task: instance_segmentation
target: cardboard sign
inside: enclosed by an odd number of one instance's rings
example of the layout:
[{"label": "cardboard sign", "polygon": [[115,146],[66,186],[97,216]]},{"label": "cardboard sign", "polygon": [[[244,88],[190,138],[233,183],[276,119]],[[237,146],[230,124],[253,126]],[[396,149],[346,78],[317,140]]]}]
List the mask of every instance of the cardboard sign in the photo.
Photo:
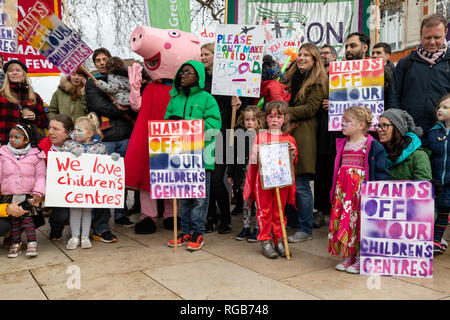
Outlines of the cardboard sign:
[{"label": "cardboard sign", "polygon": [[330,101],[328,113],[328,131],[342,131],[341,125],[343,112],[348,108],[352,106],[362,105],[367,108],[371,109],[373,117],[371,130],[374,130],[374,125],[378,123],[380,115],[384,112],[384,63],[382,58],[377,59],[371,59],[344,61],[336,61],[330,63],[329,82],[329,99]]},{"label": "cardboard sign", "polygon": [[265,36],[266,40],[265,53],[272,55],[278,62],[278,63],[283,65],[286,61],[289,56],[285,54],[285,50],[291,48],[296,51],[298,50],[302,43],[302,38],[304,42],[304,37],[302,36],[304,27],[302,23],[289,21],[288,23],[275,21],[275,23],[270,23],[264,24]]},{"label": "cardboard sign", "polygon": [[206,188],[205,184],[206,180],[204,160],[204,131],[203,120],[197,120],[163,121],[149,121],[148,125],[150,169],[150,198],[155,199],[198,198],[206,198]]},{"label": "cardboard sign", "polygon": [[8,1],[4,0],[0,0],[0,52],[15,53],[17,52],[18,40],[17,34],[15,33],[14,28],[17,27],[18,20],[17,13],[17,0],[10,0]]},{"label": "cardboard sign", "polygon": [[427,181],[369,181],[363,183],[361,194],[361,239],[360,246],[361,264],[360,271],[361,275],[383,275],[431,278],[433,274],[434,204],[433,185]]},{"label": "cardboard sign", "polygon": [[45,206],[50,207],[69,207],[92,208],[123,208],[125,201],[124,194],[125,186],[124,182],[125,178],[124,164],[123,157],[116,161],[112,160],[110,155],[83,154],[78,157],[69,152],[56,152],[50,151],[48,154],[46,187]]},{"label": "cardboard sign", "polygon": [[214,60],[212,82],[212,94],[232,96],[260,97],[260,90],[262,66],[262,60],[264,53],[264,30],[262,26],[239,25],[217,25],[216,30]]},{"label": "cardboard sign", "polygon": [[289,145],[286,141],[281,143],[259,144],[258,160],[262,189],[264,190],[294,185],[292,184],[295,182],[292,154],[289,149]]},{"label": "cardboard sign", "polygon": [[41,1],[37,1],[16,29],[16,32],[36,49],[67,76],[70,76],[93,52],[80,38],[74,31],[69,28]]}]

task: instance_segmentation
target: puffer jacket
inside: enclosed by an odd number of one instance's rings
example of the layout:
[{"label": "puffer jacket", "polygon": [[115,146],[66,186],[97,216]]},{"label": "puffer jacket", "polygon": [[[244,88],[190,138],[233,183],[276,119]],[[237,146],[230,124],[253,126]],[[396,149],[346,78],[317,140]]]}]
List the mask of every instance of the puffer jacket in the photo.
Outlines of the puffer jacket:
[{"label": "puffer jacket", "polygon": [[32,148],[28,154],[24,156],[19,160],[12,154],[6,145],[5,145],[0,148],[0,189],[2,195],[29,194],[35,194],[41,196],[41,197],[45,195],[46,176],[45,153],[37,148]]},{"label": "puffer jacket", "polygon": [[449,133],[447,133],[445,124],[440,121],[426,133],[423,139],[424,148],[425,147],[431,151],[430,161],[432,172],[433,178],[439,180],[440,183],[444,185],[450,184],[450,149],[449,140],[450,138]]},{"label": "puffer jacket", "polygon": [[73,86],[69,79],[63,76],[57,89],[54,93],[51,100],[48,110],[47,118],[50,120],[54,115],[59,114],[64,114],[69,116],[75,124],[76,119],[82,116],[85,116],[88,112],[85,95],[78,94],[77,90],[79,90],[74,86]]}]

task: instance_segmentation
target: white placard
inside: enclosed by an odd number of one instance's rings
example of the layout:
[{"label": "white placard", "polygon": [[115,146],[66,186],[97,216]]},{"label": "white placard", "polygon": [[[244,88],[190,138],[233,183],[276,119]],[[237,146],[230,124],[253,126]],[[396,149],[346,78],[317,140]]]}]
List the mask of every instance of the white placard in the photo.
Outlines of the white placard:
[{"label": "white placard", "polygon": [[293,176],[292,159],[288,143],[275,143],[271,144],[259,144],[259,166],[262,185],[262,189],[268,189],[284,187],[293,185],[294,180]]}]

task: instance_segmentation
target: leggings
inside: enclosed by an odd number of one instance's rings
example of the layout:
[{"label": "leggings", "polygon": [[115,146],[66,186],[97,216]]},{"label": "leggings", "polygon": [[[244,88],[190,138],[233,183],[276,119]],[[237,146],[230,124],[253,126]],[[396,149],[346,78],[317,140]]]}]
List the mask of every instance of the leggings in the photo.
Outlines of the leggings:
[{"label": "leggings", "polygon": [[70,208],[70,225],[72,237],[76,237],[80,236],[80,226],[81,228],[81,236],[89,236],[91,224],[92,216],[92,208]]},{"label": "leggings", "polygon": [[34,242],[36,241],[36,233],[33,218],[30,216],[26,216],[22,218],[18,218],[11,216],[10,215],[11,228],[12,242],[15,243],[20,243],[21,241],[21,233],[23,228],[25,232],[27,239],[27,243]]},{"label": "leggings", "polygon": [[221,216],[221,225],[231,224],[230,205],[229,194],[224,182],[224,177],[226,168],[226,164],[215,164],[215,169],[211,172],[210,197],[208,212],[208,219],[213,219],[214,222],[217,222],[216,211],[216,201],[219,208]]}]

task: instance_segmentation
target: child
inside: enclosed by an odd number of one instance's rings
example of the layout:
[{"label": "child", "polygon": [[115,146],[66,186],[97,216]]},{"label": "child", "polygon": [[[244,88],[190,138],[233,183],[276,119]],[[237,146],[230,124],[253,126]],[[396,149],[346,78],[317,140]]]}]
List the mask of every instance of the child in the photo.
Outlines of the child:
[{"label": "child", "polygon": [[[257,222],[252,233],[250,227],[252,209],[249,201],[244,202],[242,192],[244,185],[249,162],[250,146],[252,146],[254,138],[261,126],[260,120],[258,116],[260,112],[259,108],[254,105],[250,105],[241,112],[237,121],[238,126],[245,129],[245,133],[241,135],[245,141],[239,140],[235,136],[234,151],[234,163],[228,166],[228,181],[232,186],[234,195],[237,200],[236,206],[233,211],[242,212],[243,209],[243,227],[240,233],[234,238],[237,240],[242,240],[246,239],[250,242],[257,242],[258,228]],[[240,133],[243,131],[238,129],[235,133]]]},{"label": "child", "polygon": [[290,94],[285,90],[286,86],[278,81],[278,77],[280,81],[284,79],[279,66],[273,59],[271,55],[265,55],[263,58],[262,74],[261,95],[260,93],[261,98],[264,98],[264,103],[266,106],[268,102],[275,101],[284,101],[289,102],[291,98]]},{"label": "child", "polygon": [[386,180],[390,179],[386,164],[386,158],[383,146],[367,133],[371,125],[372,117],[371,111],[363,106],[353,106],[344,111],[342,119],[342,132],[347,138],[336,138],[336,154],[332,189],[330,193],[332,204],[328,236],[328,253],[335,255],[342,253],[344,261],[335,266],[337,270],[355,273],[360,273],[360,259],[359,255],[360,245],[360,194],[362,182],[369,180]]},{"label": "child", "polygon": [[[83,153],[98,154],[107,154],[105,145],[101,143],[98,139],[93,139],[96,134],[100,139],[104,136],[99,128],[98,119],[94,113],[89,113],[87,116],[78,118],[75,123],[73,140],[69,140],[65,142],[61,150],[73,153],[75,156],[79,156]],[[70,208],[70,219],[71,237],[66,245],[66,249],[71,250],[76,249],[80,244],[80,226],[81,228],[81,248],[91,248],[92,246],[89,237],[91,222],[91,208]],[[120,156],[116,153],[112,153],[111,158],[116,161]]]},{"label": "child", "polygon": [[424,139],[424,145],[432,151],[430,159],[433,178],[439,181],[442,185],[442,191],[435,196],[435,205],[437,213],[437,218],[434,227],[434,254],[441,254],[446,251],[447,245],[443,237],[448,222],[450,207],[450,159],[450,147],[448,145],[450,126],[450,94],[446,94],[440,101],[436,109],[438,122],[435,126],[428,131]]},{"label": "child", "polygon": [[10,216],[12,243],[8,257],[13,258],[17,257],[21,252],[21,231],[25,230],[27,241],[27,256],[33,257],[38,255],[37,247],[35,226],[33,218],[37,213],[34,207],[39,207],[41,199],[45,194],[45,182],[46,176],[45,153],[35,147],[36,145],[35,133],[31,125],[17,124],[10,132],[10,139],[8,144],[0,147],[0,167],[1,203],[8,203],[19,202],[19,206],[30,212],[20,217]]},{"label": "child", "polygon": [[[171,98],[167,107],[165,118],[166,120],[195,119],[203,119],[205,136],[210,136],[210,138],[205,140],[205,149],[212,152],[204,152],[205,174],[206,198],[178,199],[181,214],[180,233],[177,239],[177,245],[187,245],[187,250],[191,251],[200,250],[204,244],[205,223],[209,202],[210,176],[215,164],[214,156],[215,134],[211,135],[211,130],[219,131],[221,127],[221,118],[219,108],[216,101],[213,96],[203,90],[205,83],[205,69],[203,64],[197,61],[191,60],[183,64],[176,73],[173,84],[173,88],[170,92]],[[167,245],[171,247],[175,245],[174,240],[170,240]]]},{"label": "child", "polygon": [[[97,86],[104,92],[113,96],[114,102],[120,105],[120,109],[125,111],[129,109],[130,105],[129,97],[130,93],[130,85],[128,77],[128,70],[123,61],[118,57],[112,57],[107,60],[106,66],[107,78],[108,81],[106,82],[102,80],[97,80]],[[109,118],[102,116],[101,131],[111,128],[111,124],[109,122]]]},{"label": "child", "polygon": [[[258,134],[253,145],[244,190],[244,200],[249,200],[250,196],[256,198],[257,214],[257,220],[259,228],[258,240],[260,240],[262,245],[262,252],[265,257],[273,259],[279,256],[286,257],[281,226],[279,209],[275,189],[266,190],[262,190],[257,162],[258,145],[274,142],[283,142],[287,141],[289,144],[289,150],[293,151],[294,159],[295,164],[297,161],[297,148],[295,140],[292,136],[287,133],[287,121],[288,103],[283,101],[272,101],[267,106],[264,128],[269,130],[264,130]],[[279,188],[282,206],[283,216],[284,214],[284,208],[287,202],[295,205],[295,181],[291,187],[287,187]],[[273,248],[269,240],[273,238],[274,246]]]}]

